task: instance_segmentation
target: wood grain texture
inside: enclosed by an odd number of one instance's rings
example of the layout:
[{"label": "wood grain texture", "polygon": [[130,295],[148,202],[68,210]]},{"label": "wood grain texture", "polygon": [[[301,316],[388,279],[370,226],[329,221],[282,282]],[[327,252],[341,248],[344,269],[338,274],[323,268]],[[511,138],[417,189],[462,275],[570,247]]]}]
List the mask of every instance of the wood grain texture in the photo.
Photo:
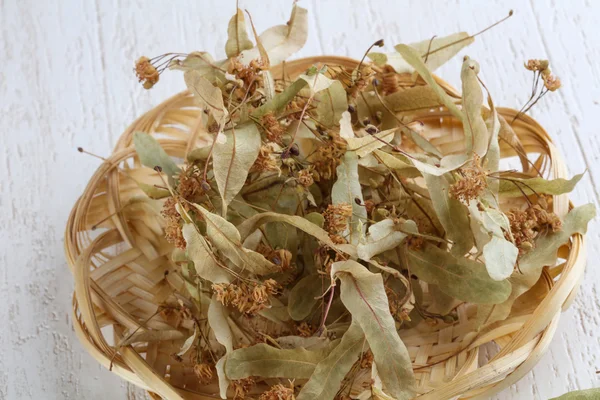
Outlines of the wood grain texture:
[{"label": "wood grain texture", "polygon": [[[3,177],[0,187],[0,304],[0,399],[143,399],[144,393],[120,380],[94,362],[77,343],[70,319],[72,281],[63,257],[62,234],[69,211],[99,161],[76,152],[77,145],[101,155],[108,154],[124,128],[140,114],[185,87],[180,73],[165,73],[154,90],[144,91],[132,74],[133,61],[140,55],[155,55],[170,51],[206,50],[218,57],[224,56],[226,23],[234,11],[235,2],[201,0],[159,1],[69,1],[0,0],[0,117],[3,125],[0,140],[0,168]],[[299,3],[310,10],[310,35],[307,45],[296,57],[331,53],[359,58],[373,41],[384,37],[390,51],[393,45],[464,30],[473,33],[502,17],[513,7],[515,16],[500,27],[486,33],[464,52],[481,63],[482,76],[498,105],[519,108],[528,96],[530,77],[521,64],[530,57],[549,58],[554,71],[563,79],[563,89],[546,97],[531,113],[552,134],[574,173],[589,170],[573,196],[575,203],[593,202],[598,206],[600,183],[600,137],[597,133],[600,93],[600,2],[579,0],[475,1],[303,0]],[[529,375],[495,399],[546,399],[571,390],[600,386],[595,370],[600,369],[600,271],[596,265],[600,257],[599,225],[593,223],[589,232],[589,263],[581,290],[570,310],[564,313],[551,348]],[[251,11],[258,30],[287,20],[291,3],[273,0],[241,0],[239,5]],[[459,85],[460,60],[456,60],[441,68],[439,74],[455,85]]]}]

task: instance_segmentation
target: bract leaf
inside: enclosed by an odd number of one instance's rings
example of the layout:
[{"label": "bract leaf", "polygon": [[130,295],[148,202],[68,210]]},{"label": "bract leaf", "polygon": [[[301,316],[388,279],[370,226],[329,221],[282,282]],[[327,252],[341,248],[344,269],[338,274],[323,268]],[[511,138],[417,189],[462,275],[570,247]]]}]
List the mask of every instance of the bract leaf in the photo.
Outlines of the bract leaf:
[{"label": "bract leaf", "polygon": [[539,194],[558,195],[571,192],[579,181],[580,181],[584,174],[579,174],[568,180],[560,178],[549,180],[540,177],[532,178],[515,178],[511,177],[506,179],[502,179],[499,184],[499,191],[502,196],[511,197],[518,197],[523,196],[523,191],[527,194],[533,194],[534,192]]},{"label": "bract leaf", "polygon": [[165,151],[157,140],[149,134],[142,132],[135,132],[133,136],[133,140],[135,148],[141,163],[146,167],[153,168],[157,166],[161,167],[164,173],[171,177],[178,174],[181,171],[173,160]]},{"label": "bract leaf", "polygon": [[188,259],[194,263],[194,267],[198,276],[213,283],[230,283],[232,278],[231,274],[218,265],[215,260],[213,252],[209,245],[193,224],[187,222],[182,229],[183,235],[186,242],[186,251]]},{"label": "bract leaf", "polygon": [[481,157],[485,156],[488,149],[490,139],[487,128],[482,116],[481,111],[483,100],[483,93],[478,80],[478,74],[480,69],[479,64],[474,60],[465,56],[461,72],[462,87],[463,95],[462,93],[463,130],[465,137],[465,145],[467,153],[474,152]]},{"label": "bract leaf", "polygon": [[262,275],[277,272],[278,268],[261,254],[251,250],[243,248],[240,234],[235,226],[220,216],[212,213],[197,204],[192,205],[201,213],[207,228],[207,236],[218,250],[242,271],[246,271],[258,275]]},{"label": "bract leaf", "polygon": [[452,99],[436,81],[433,75],[424,63],[419,52],[407,45],[400,44],[395,48],[402,56],[419,74],[434,91],[440,100],[448,109],[453,115],[462,120],[462,112],[458,108]]},{"label": "bract leaf", "polygon": [[226,212],[227,207],[243,187],[249,172],[260,151],[261,143],[261,137],[257,127],[254,123],[247,123],[225,131],[225,135],[227,139],[225,143],[216,143],[214,147],[213,156],[213,169],[218,188],[222,198],[224,212]]},{"label": "bract leaf", "polygon": [[365,236],[364,222],[367,218],[366,208],[361,205],[357,204],[356,199],[360,199],[360,204],[364,202],[358,174],[358,159],[356,153],[351,151],[347,151],[344,156],[341,163],[337,168],[337,179],[332,188],[331,196],[333,205],[346,203],[352,205],[352,215],[349,219],[348,227],[343,234],[347,239],[350,244],[357,244],[360,238]]},{"label": "bract leaf", "polygon": [[408,250],[408,259],[411,271],[425,282],[438,285],[439,289],[451,296],[464,301],[483,304],[494,304],[501,303],[507,299],[511,291],[511,285],[507,280],[497,281],[491,279],[487,272],[485,265],[463,257],[455,257],[448,252],[431,245],[426,245],[425,249],[417,251],[413,250]]},{"label": "bract leaf", "polygon": [[241,9],[237,8],[236,13],[229,21],[228,30],[228,38],[225,47],[225,51],[228,58],[236,57],[243,51],[253,48],[254,46],[248,35],[245,22],[244,14]]},{"label": "bract leaf", "polygon": [[508,279],[513,287],[509,297],[502,303],[487,307],[480,307],[477,318],[480,325],[484,325],[506,319],[510,313],[512,306],[516,299],[532,287],[538,280],[544,266],[556,264],[557,252],[560,247],[566,243],[573,234],[586,234],[588,222],[596,216],[596,211],[593,204],[588,204],[573,209],[565,216],[561,230],[557,232],[543,235],[535,241],[535,247],[524,255],[519,261],[520,273],[514,274]]},{"label": "bract leaf", "polygon": [[310,351],[303,348],[287,349],[278,349],[262,343],[250,347],[237,349],[228,354],[225,370],[227,378],[231,380],[242,379],[252,376],[259,376],[265,378],[274,378],[307,379],[311,376],[317,364],[327,356],[328,352],[328,348],[318,350]]},{"label": "bract leaf", "polygon": [[398,334],[394,320],[389,311],[389,306],[381,274],[373,274],[355,260],[332,263],[331,272],[332,279],[341,279],[341,300],[364,333],[374,357],[375,363],[385,390],[398,400],[409,400],[415,395],[415,380],[408,351]]},{"label": "bract leaf", "polygon": [[[307,10],[301,7],[294,5],[290,19],[285,25],[279,25],[268,29],[260,35],[260,41],[267,53],[272,66],[279,64],[298,51],[304,46],[308,37],[308,19]],[[257,47],[241,52],[241,60],[244,64],[248,64],[251,60],[259,58],[259,49]]]},{"label": "bract leaf", "polygon": [[328,400],[334,398],[340,387],[342,381],[357,360],[362,351],[365,346],[365,336],[358,323],[353,321],[349,328],[344,334],[340,342],[331,352],[326,358],[319,362],[308,382],[302,388],[296,400]]}]

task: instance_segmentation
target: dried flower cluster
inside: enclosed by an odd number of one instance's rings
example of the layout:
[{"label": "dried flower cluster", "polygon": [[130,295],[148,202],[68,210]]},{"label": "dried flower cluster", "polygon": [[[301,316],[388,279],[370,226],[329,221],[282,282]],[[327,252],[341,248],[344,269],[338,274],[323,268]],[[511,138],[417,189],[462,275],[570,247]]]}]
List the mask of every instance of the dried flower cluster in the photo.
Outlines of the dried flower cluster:
[{"label": "dried flower cluster", "polygon": [[[330,398],[347,398],[351,388],[365,391],[356,398],[372,398],[370,369],[374,366],[388,398],[411,398],[417,394],[411,359],[397,331],[422,324],[443,327],[456,323],[456,312],[439,311],[449,304],[468,302],[478,307],[512,308],[511,275],[530,274],[522,282],[536,282],[547,259],[543,255],[552,254],[575,232],[583,232],[594,211],[589,206],[573,209],[560,220],[546,196],[560,196],[572,190],[580,175],[570,180],[544,179],[538,164],[523,160],[523,172],[501,170],[499,137],[525,158],[523,147],[501,108],[483,106],[484,91],[477,62],[465,56],[461,74],[463,93],[461,100],[446,94],[429,69],[441,65],[475,39],[464,33],[396,47],[392,55],[370,51],[385,44],[379,39],[354,66],[318,63],[301,72],[273,68],[299,49],[307,39],[307,11],[295,4],[290,21],[250,40],[243,11],[238,10],[229,23],[224,60],[214,60],[207,52],[171,53],[151,59],[142,56],[135,65],[135,74],[147,89],[155,85],[165,68],[183,70],[185,81],[196,102],[196,108],[186,106],[185,119],[196,118],[193,140],[185,155],[142,131],[132,135],[140,165],[155,169],[163,185],[137,184],[149,197],[147,208],[163,207],[157,222],[132,223],[135,230],[164,231],[165,240],[153,244],[161,251],[153,260],[148,253],[133,262],[155,267],[173,247],[164,281],[157,282],[151,293],[165,301],[151,328],[168,326],[167,333],[189,332],[179,352],[173,350],[173,340],[163,340],[179,369],[195,373],[196,387],[187,380],[185,390],[203,392],[205,384],[237,399],[284,400],[314,398],[314,393],[328,393]],[[560,80],[550,73],[548,60],[530,60],[525,67],[534,73],[534,95],[515,118],[526,112],[541,96],[560,87]],[[465,127],[465,143],[450,143],[444,138],[431,142],[431,109]],[[517,270],[522,257],[527,257],[528,269]],[[494,314],[483,325],[502,319]],[[376,322],[379,338],[371,336]]]},{"label": "dried flower cluster", "polygon": [[510,223],[511,231],[515,244],[522,253],[531,249],[535,246],[535,239],[539,233],[547,229],[551,232],[556,232],[561,231],[562,223],[559,217],[554,213],[547,210],[544,206],[545,201],[542,205],[538,204],[530,206],[523,210],[515,209],[507,211],[507,216]]},{"label": "dried flower cluster", "polygon": [[469,201],[477,199],[485,190],[487,186],[486,174],[481,165],[481,161],[480,157],[476,155],[471,165],[468,167],[459,168],[458,171],[459,179],[450,187],[450,195],[454,198],[462,201],[468,205]]},{"label": "dried flower cluster", "polygon": [[212,288],[218,301],[227,306],[232,306],[242,313],[249,314],[254,314],[268,307],[269,307],[269,296],[277,295],[280,289],[279,285],[274,279],[269,279],[259,284],[249,284],[245,283],[235,284],[213,284]]}]

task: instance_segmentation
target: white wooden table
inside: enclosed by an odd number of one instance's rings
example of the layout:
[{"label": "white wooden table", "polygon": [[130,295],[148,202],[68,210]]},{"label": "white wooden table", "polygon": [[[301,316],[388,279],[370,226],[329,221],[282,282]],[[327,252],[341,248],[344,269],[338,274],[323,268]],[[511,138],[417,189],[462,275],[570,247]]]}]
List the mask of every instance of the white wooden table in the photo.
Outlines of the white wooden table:
[{"label": "white wooden table", "polygon": [[[77,343],[70,319],[72,280],[63,257],[62,234],[69,211],[99,161],[76,152],[77,145],[101,155],[108,154],[121,132],[135,117],[185,87],[179,73],[165,73],[156,88],[145,92],[132,76],[133,61],[140,55],[152,56],[172,51],[206,50],[219,57],[224,55],[226,24],[235,7],[235,1],[184,0],[176,1],[78,1],[0,0],[0,170],[3,178],[0,182],[0,399],[143,399],[145,394],[100,367]],[[383,37],[390,52],[392,45],[465,30],[472,34],[515,9],[514,18],[482,36],[465,53],[481,62],[482,76],[492,93],[496,104],[519,108],[528,96],[531,75],[521,66],[527,58],[548,58],[565,87],[549,95],[531,112],[552,134],[574,173],[589,170],[572,197],[576,203],[593,202],[598,206],[600,178],[598,118],[600,114],[600,2],[591,0],[479,1],[303,0],[299,3],[310,10],[310,36],[306,47],[298,56],[332,54],[359,57],[372,42]],[[589,263],[581,291],[571,309],[564,314],[550,350],[528,376],[496,398],[501,399],[547,399],[570,390],[600,386],[595,370],[600,369],[600,269],[600,238],[597,224],[592,225],[589,235]],[[251,11],[259,31],[287,20],[292,2],[276,0],[240,0],[241,6]],[[459,84],[459,60],[455,60],[438,72],[451,83]]]}]

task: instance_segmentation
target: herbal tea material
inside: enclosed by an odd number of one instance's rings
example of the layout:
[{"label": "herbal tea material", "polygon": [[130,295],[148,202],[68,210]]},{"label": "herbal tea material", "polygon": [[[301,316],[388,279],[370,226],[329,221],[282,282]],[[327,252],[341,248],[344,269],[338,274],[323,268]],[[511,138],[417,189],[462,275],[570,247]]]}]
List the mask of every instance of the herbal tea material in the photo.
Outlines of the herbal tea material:
[{"label": "herbal tea material", "polygon": [[[477,316],[471,330],[473,337],[493,323],[507,319],[515,303],[537,283],[545,266],[553,266],[572,235],[584,233],[596,210],[590,205],[577,207],[562,215],[555,214],[555,197],[570,192],[581,178],[550,179],[539,161],[530,160],[512,126],[545,95],[561,87],[545,60],[529,60],[524,67],[535,75],[531,98],[510,121],[499,113],[481,77],[485,65],[465,55],[461,69],[462,97],[452,94],[432,72],[473,42],[476,36],[464,32],[411,44],[398,44],[391,53],[370,51],[385,44],[377,40],[354,68],[319,62],[298,74],[287,71],[285,60],[299,50],[307,40],[308,11],[294,4],[289,21],[258,35],[248,14],[238,9],[227,25],[226,59],[216,60],[206,52],[170,53],[154,58],[140,57],[134,71],[146,89],[153,87],[167,69],[180,70],[200,112],[199,138],[181,159],[168,156],[168,143],[141,131],[132,135],[135,149],[151,180],[135,180],[150,206],[161,211],[150,224],[162,229],[180,285],[164,296],[158,316],[182,346],[172,356],[174,365],[195,374],[194,379],[225,398],[292,399],[410,399],[419,393],[411,356],[402,338],[402,331],[419,323],[451,327],[459,318],[457,306],[469,303]],[[444,138],[432,137],[423,118],[445,110],[437,120],[451,121],[464,137],[457,145],[445,146]],[[121,345],[166,340],[164,334],[152,336],[150,326],[143,333],[129,332]],[[521,162],[521,170],[504,167],[499,158],[508,152]]]}]

